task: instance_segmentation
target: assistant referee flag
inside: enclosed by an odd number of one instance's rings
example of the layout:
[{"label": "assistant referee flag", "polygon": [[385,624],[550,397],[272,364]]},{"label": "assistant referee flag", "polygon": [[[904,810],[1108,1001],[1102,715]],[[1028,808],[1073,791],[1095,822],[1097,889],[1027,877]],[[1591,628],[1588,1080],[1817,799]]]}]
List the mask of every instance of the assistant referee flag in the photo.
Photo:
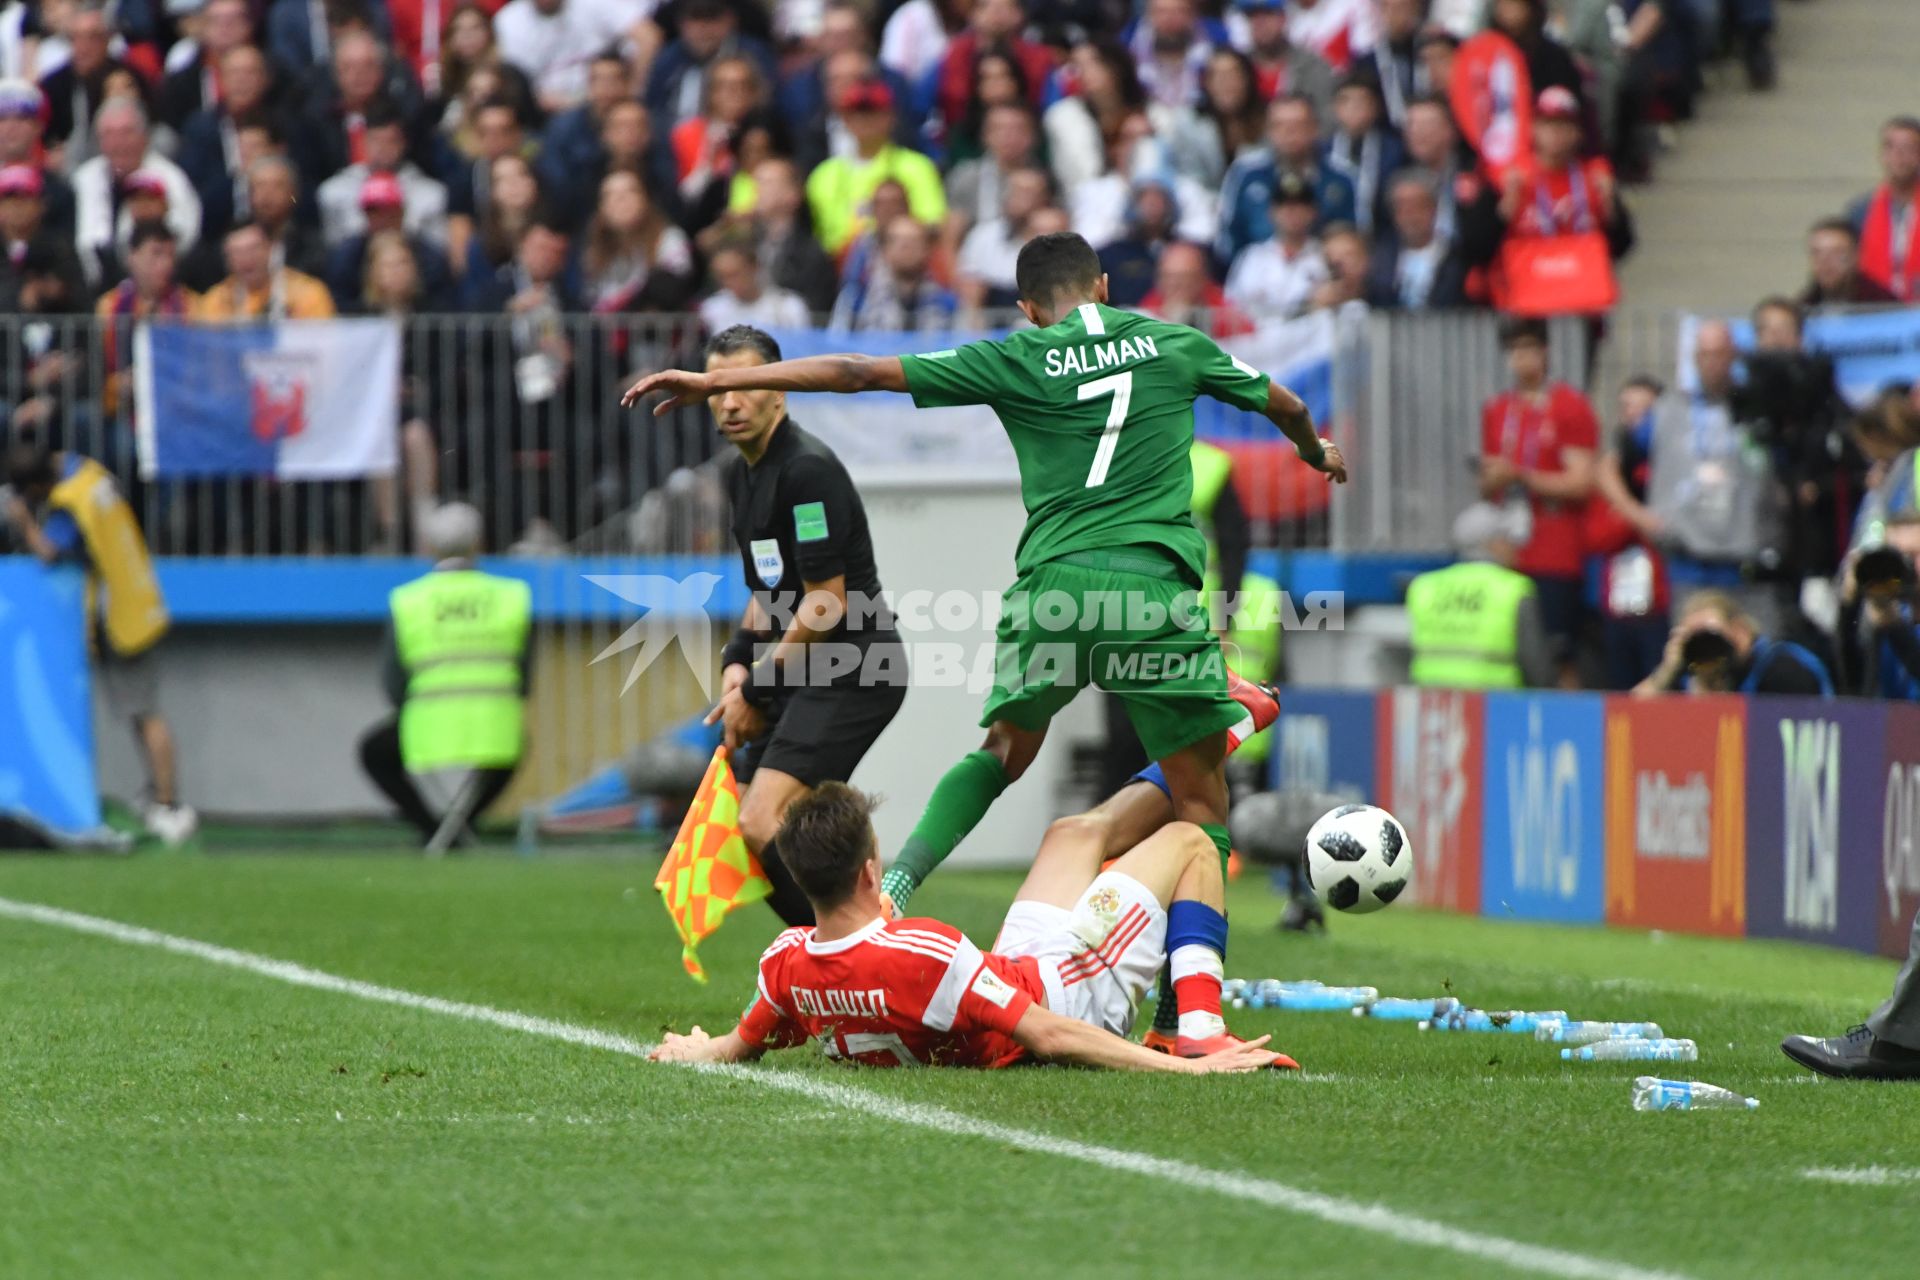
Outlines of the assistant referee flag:
[{"label": "assistant referee flag", "polygon": [[739,788],[729,766],[727,747],[721,746],[715,754],[654,883],[683,941],[683,965],[691,977],[703,983],[708,979],[696,955],[697,943],[714,932],[732,907],[767,897],[773,889],[761,866],[748,849],[739,827]]}]

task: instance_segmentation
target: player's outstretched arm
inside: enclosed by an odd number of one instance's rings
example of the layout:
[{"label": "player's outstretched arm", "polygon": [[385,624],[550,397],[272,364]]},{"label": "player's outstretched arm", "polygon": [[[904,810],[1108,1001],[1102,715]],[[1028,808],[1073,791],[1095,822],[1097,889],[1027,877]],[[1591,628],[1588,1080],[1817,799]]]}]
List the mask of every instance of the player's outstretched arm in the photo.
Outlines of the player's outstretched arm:
[{"label": "player's outstretched arm", "polygon": [[667,1033],[662,1042],[648,1054],[650,1061],[692,1063],[722,1063],[748,1061],[761,1057],[762,1049],[746,1042],[736,1029],[719,1038],[712,1037],[697,1025],[687,1034]]},{"label": "player's outstretched arm", "polygon": [[846,353],[805,357],[766,364],[707,371],[666,370],[638,379],[622,397],[622,407],[631,407],[650,394],[665,393],[667,398],[654,407],[658,417],[679,406],[697,404],[706,399],[732,390],[751,391],[854,393],[866,391],[904,391],[908,389],[902,361],[897,357]]},{"label": "player's outstretched arm", "polygon": [[1254,1071],[1269,1066],[1277,1056],[1263,1048],[1269,1037],[1263,1037],[1203,1058],[1185,1059],[1149,1050],[1095,1026],[1065,1017],[1037,1003],[1030,1005],[1011,1031],[1013,1039],[1041,1060],[1116,1070],[1198,1073]]},{"label": "player's outstretched arm", "polygon": [[1307,407],[1299,397],[1276,381],[1270,381],[1265,415],[1292,441],[1301,459],[1325,474],[1335,483],[1345,483],[1348,478],[1343,456],[1333,441],[1318,435]]}]

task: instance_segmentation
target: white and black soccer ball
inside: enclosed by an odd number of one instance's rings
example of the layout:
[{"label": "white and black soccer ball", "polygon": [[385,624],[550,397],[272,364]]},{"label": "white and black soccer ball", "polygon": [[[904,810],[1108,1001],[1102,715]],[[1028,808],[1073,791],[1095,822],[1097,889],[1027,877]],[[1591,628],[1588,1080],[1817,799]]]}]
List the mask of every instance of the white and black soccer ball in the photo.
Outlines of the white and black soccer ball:
[{"label": "white and black soccer ball", "polygon": [[1405,892],[1413,871],[1413,855],[1405,829],[1388,811],[1365,804],[1344,804],[1326,813],[1314,823],[1306,839],[1306,867],[1309,884],[1324,903],[1343,912],[1359,914],[1374,912],[1391,904]]}]

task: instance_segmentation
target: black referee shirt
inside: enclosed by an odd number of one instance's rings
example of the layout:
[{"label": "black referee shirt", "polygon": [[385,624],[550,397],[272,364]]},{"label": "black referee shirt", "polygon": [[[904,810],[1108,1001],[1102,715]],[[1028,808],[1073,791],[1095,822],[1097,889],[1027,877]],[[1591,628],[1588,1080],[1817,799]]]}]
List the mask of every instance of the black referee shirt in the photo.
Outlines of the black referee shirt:
[{"label": "black referee shirt", "polygon": [[[775,429],[766,452],[752,465],[738,455],[731,461],[727,478],[732,527],[748,586],[773,624],[763,639],[774,640],[782,634],[805,592],[804,584],[844,576],[849,616],[831,640],[866,648],[877,642],[897,643],[892,615],[885,607],[864,505],[844,466],[830,448],[786,418]],[[858,683],[858,671],[834,678],[835,685]]]}]

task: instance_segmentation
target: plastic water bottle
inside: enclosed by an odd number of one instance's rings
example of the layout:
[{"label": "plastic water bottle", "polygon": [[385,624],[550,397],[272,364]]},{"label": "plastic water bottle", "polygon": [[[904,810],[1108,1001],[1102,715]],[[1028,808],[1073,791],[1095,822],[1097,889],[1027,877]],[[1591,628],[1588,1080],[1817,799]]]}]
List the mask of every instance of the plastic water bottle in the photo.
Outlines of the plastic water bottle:
[{"label": "plastic water bottle", "polygon": [[1491,1011],[1457,1008],[1439,1015],[1423,1025],[1422,1029],[1450,1031],[1499,1032],[1514,1034],[1533,1034],[1542,1022],[1565,1021],[1567,1017],[1566,1011]]},{"label": "plastic water bottle", "polygon": [[1642,1075],[1635,1080],[1633,1088],[1633,1108],[1640,1112],[1678,1110],[1753,1110],[1759,1107],[1759,1100],[1704,1082],[1673,1081]]},{"label": "plastic water bottle", "polygon": [[1325,990],[1324,984],[1314,980],[1295,981],[1291,982],[1274,979],[1265,979],[1243,986],[1242,994],[1247,1006],[1252,1008],[1281,1007],[1281,998],[1289,992]]},{"label": "plastic water bottle", "polygon": [[1536,1040],[1558,1044],[1579,1046],[1616,1038],[1663,1039],[1665,1034],[1657,1023],[1646,1022],[1570,1021],[1546,1020],[1536,1025],[1534,1032]]},{"label": "plastic water bottle", "polygon": [[1370,987],[1317,987],[1282,991],[1268,1006],[1291,1011],[1334,1011],[1351,1009],[1356,1006],[1369,1005],[1378,1000],[1377,989]]},{"label": "plastic water bottle", "polygon": [[1694,1061],[1698,1059],[1697,1045],[1690,1039],[1668,1039],[1650,1040],[1634,1038],[1607,1039],[1580,1048],[1563,1048],[1560,1055],[1564,1061]]},{"label": "plastic water bottle", "polygon": [[1380,998],[1367,1007],[1355,1007],[1352,1014],[1357,1017],[1365,1016],[1387,1020],[1429,1020],[1446,1015],[1460,1008],[1460,1002],[1452,997],[1415,999],[1395,998]]}]

